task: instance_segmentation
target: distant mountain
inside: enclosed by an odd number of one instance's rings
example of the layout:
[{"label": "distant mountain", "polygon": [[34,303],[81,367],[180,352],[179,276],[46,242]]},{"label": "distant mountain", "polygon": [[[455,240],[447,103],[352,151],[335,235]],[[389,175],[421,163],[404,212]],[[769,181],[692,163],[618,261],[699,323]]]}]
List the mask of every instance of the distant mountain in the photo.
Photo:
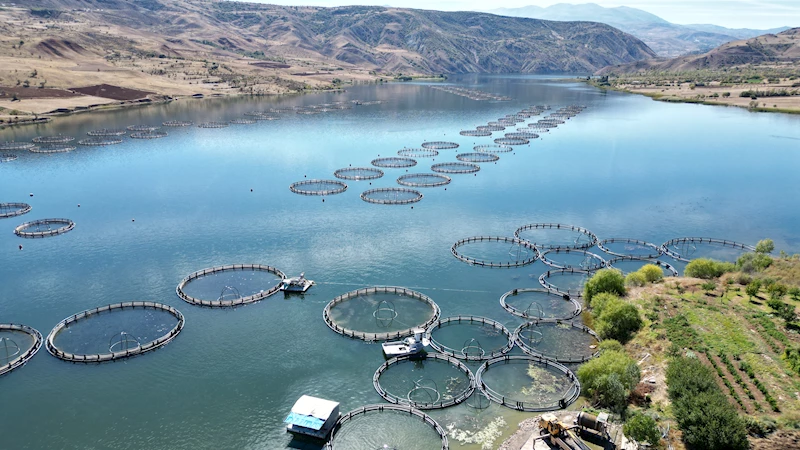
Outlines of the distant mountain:
[{"label": "distant mountain", "polygon": [[571,21],[596,21],[616,27],[641,39],[661,57],[674,57],[688,54],[705,52],[727,42],[754,37],[765,34],[786,31],[788,27],[768,30],[732,29],[714,25],[676,25],[645,11],[624,6],[611,8],[589,3],[590,4],[558,4],[545,8],[530,6],[518,8],[500,8],[487,11],[496,14],[514,17],[526,17],[546,20]]},{"label": "distant mountain", "polygon": [[[93,30],[107,26],[126,27],[131,43],[123,43],[141,50],[177,56],[190,55],[202,47],[233,56],[260,54],[273,57],[307,58],[319,61],[338,61],[373,70],[409,73],[518,72],[531,73],[562,73],[593,72],[605,66],[650,58],[656,55],[641,40],[607,25],[587,22],[556,22],[472,12],[448,12],[365,6],[340,7],[336,8],[283,6],[229,1],[184,0],[27,0],[32,13],[40,17],[58,15],[66,24],[76,15],[92,21],[95,29],[70,37],[70,44],[80,44],[85,51],[108,53],[122,45]],[[41,40],[57,44],[63,33],[48,36],[48,27],[42,27]],[[32,45],[44,52],[48,49]]]},{"label": "distant mountain", "polygon": [[618,74],[626,74],[647,71],[686,71],[702,69],[719,69],[750,65],[778,63],[800,64],[800,28],[794,28],[777,34],[768,34],[745,40],[730,42],[710,51],[700,55],[692,55],[669,59],[660,59],[637,62],[605,68],[597,73],[601,75]]}]

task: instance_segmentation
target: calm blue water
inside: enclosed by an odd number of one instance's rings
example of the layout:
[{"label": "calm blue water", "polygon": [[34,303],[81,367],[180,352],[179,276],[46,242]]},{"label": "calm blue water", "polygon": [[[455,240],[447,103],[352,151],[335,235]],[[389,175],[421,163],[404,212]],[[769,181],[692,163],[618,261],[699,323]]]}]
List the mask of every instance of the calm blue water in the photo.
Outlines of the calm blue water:
[{"label": "calm blue water", "polygon": [[[383,361],[379,345],[345,339],[326,328],[320,313],[331,298],[356,288],[379,284],[406,286],[434,298],[445,316],[460,314],[485,315],[514,329],[520,322],[501,309],[498,298],[512,288],[538,287],[538,275],[547,269],[540,261],[519,269],[481,269],[453,258],[449,247],[460,238],[476,235],[511,236],[517,227],[531,222],[559,222],[587,227],[601,238],[630,237],[657,243],[679,236],[710,236],[752,243],[767,236],[790,254],[800,251],[798,188],[800,117],[749,113],[740,109],[659,103],[643,97],[597,91],[582,84],[529,77],[470,77],[454,80],[467,87],[511,96],[511,102],[478,102],[415,83],[353,87],[346,93],[277,98],[181,100],[168,105],[64,118],[47,125],[0,131],[0,142],[60,133],[82,136],[87,130],[186,119],[197,122],[234,119],[247,111],[354,99],[387,101],[382,104],[311,116],[283,113],[281,120],[219,129],[168,129],[170,137],[52,155],[20,153],[18,161],[0,165],[0,202],[25,201],[33,206],[32,213],[0,222],[0,322],[26,323],[46,334],[61,319],[82,310],[118,301],[152,300],[178,307],[187,318],[183,332],[164,349],[124,362],[87,366],[67,364],[42,351],[26,366],[0,379],[0,447],[12,449],[67,448],[224,448],[279,449],[292,445],[281,421],[299,395],[310,394],[342,402],[342,410],[382,401],[372,388],[371,375]],[[383,206],[364,203],[358,195],[367,188],[392,186],[405,169],[384,169],[386,177],[370,182],[350,182],[346,193],[324,198],[294,195],[287,186],[306,178],[330,178],[337,168],[368,165],[370,160],[435,139],[459,142],[459,150],[443,150],[434,160],[420,158],[410,172],[424,172],[434,162],[456,161],[456,154],[493,139],[459,136],[457,131],[492,121],[531,105],[548,103],[556,107],[579,103],[590,108],[534,142],[481,167],[477,175],[454,175],[450,186],[422,189],[424,200],[411,206]],[[275,296],[254,305],[230,310],[202,309],[180,301],[174,288],[185,275],[206,267],[233,263],[267,263],[292,276],[302,271],[318,283],[303,298]],[[74,231],[54,238],[30,240],[15,237],[12,229],[23,221],[64,216],[77,222]],[[480,414],[463,408],[433,414],[438,420],[467,428],[473,413],[484,423],[505,411],[496,406]]]}]

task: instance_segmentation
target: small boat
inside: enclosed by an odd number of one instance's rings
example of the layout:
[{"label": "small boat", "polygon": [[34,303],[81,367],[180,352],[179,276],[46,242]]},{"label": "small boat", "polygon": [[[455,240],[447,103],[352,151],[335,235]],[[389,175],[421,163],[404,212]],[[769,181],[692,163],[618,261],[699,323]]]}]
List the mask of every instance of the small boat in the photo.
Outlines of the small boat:
[{"label": "small boat", "polygon": [[315,284],[314,281],[306,279],[303,271],[300,276],[296,277],[287,278],[282,281],[280,285],[280,290],[287,292],[294,292],[303,293],[307,291],[311,286]]},{"label": "small boat", "polygon": [[383,353],[388,358],[415,355],[424,352],[424,347],[430,344],[430,340],[426,337],[425,330],[421,328],[417,328],[413,329],[414,335],[406,338],[401,341],[386,342],[382,344]]}]

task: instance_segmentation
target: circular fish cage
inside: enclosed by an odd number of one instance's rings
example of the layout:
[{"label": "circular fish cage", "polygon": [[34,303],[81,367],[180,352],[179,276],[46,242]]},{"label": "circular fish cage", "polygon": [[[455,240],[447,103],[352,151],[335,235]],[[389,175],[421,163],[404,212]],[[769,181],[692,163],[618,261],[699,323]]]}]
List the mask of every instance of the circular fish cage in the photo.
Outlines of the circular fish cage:
[{"label": "circular fish cage", "polygon": [[474,153],[467,153],[457,154],[456,158],[460,161],[476,163],[487,163],[496,161],[500,159],[497,155],[493,153],[483,152],[478,152]]},{"label": "circular fish cage", "polygon": [[510,313],[529,321],[539,321],[547,319],[569,320],[579,315],[582,311],[581,303],[567,295],[557,294],[545,289],[525,288],[523,289],[514,289],[502,295],[500,299],[501,307]]},{"label": "circular fish cage", "polygon": [[42,335],[35,329],[25,325],[6,323],[0,323],[0,376],[10,372],[17,368],[21,367],[25,364],[37,353],[41,346],[43,341]]},{"label": "circular fish cage", "polygon": [[505,138],[518,138],[525,139],[529,140],[538,138],[539,136],[538,134],[530,132],[524,131],[516,131],[518,132],[507,133],[505,134]]},{"label": "circular fish cage", "polygon": [[233,264],[213,267],[194,272],[183,279],[176,288],[176,293],[182,300],[194,305],[212,307],[234,307],[254,303],[264,299],[274,294],[280,290],[280,282],[287,277],[278,269],[270,266],[257,264]]},{"label": "circular fish cage", "polygon": [[496,121],[493,122],[489,122],[487,123],[487,127],[492,127],[493,129],[492,131],[504,131],[507,125],[502,124]]},{"label": "circular fish cage", "polygon": [[476,127],[476,130],[481,131],[488,131],[490,132],[501,131],[505,130],[505,127],[496,125],[486,125],[484,126],[480,126]]},{"label": "circular fish cage", "polygon": [[70,231],[74,228],[75,223],[69,219],[63,218],[52,218],[48,219],[42,219],[23,223],[15,228],[14,232],[17,236],[25,238],[44,238],[59,235]]},{"label": "circular fish cage", "polygon": [[101,135],[91,136],[91,137],[80,140],[77,143],[84,146],[106,146],[120,144],[124,141],[120,137]]},{"label": "circular fish cage", "polygon": [[[184,316],[175,308],[160,303],[144,301],[135,301],[112,304],[80,312],[66,318],[58,323],[48,335],[45,344],[49,353],[58,358],[69,362],[96,363],[119,360],[139,355],[159,348],[169,343],[178,335],[185,325]],[[142,323],[158,314],[169,314],[176,323],[164,333],[164,327],[151,327],[155,329],[145,331],[145,327],[140,323],[129,323],[125,324],[138,330],[133,334],[116,329],[120,324],[113,324],[109,317],[123,313],[123,311],[134,311],[130,314]],[[114,329],[107,343],[103,340],[103,350],[95,353],[82,353],[65,351],[64,346],[86,349],[92,345],[85,342],[88,335],[91,342],[97,339],[98,335],[108,339],[110,329]],[[96,329],[85,324],[97,321]],[[57,339],[62,341],[59,346],[55,343]],[[95,342],[94,349],[100,344]]]},{"label": "circular fish cage", "polygon": [[163,138],[169,135],[164,131],[149,131],[147,132],[135,132],[130,134],[130,137],[134,139],[154,139]]},{"label": "circular fish cage", "polygon": [[494,153],[492,154],[501,153],[506,153],[514,151],[512,147],[505,145],[493,144],[489,144],[487,145],[476,145],[473,149],[474,151],[484,153]]},{"label": "circular fish cage", "polygon": [[36,147],[30,148],[29,151],[34,153],[47,154],[62,153],[66,153],[75,150],[77,146],[67,143],[63,144],[47,144]]},{"label": "circular fish cage", "polygon": [[229,126],[229,124],[225,122],[219,122],[213,121],[211,122],[205,122],[198,124],[198,127],[202,128],[213,129],[225,128]]},{"label": "circular fish cage", "polygon": [[545,124],[537,123],[532,123],[527,125],[527,128],[533,131],[539,132],[540,133],[547,132],[549,131],[549,127]]},{"label": "circular fish cage", "polygon": [[544,250],[541,254],[541,260],[548,266],[558,269],[565,269],[576,268],[592,272],[605,267],[607,263],[605,259],[598,255],[582,249],[559,248]]},{"label": "circular fish cage", "polygon": [[563,409],[574,402],[580,395],[580,383],[575,375],[564,365],[540,357],[517,355],[505,355],[485,362],[481,365],[476,373],[476,383],[481,392],[492,401],[515,410],[529,412],[543,412]]},{"label": "circular fish cage", "polygon": [[15,203],[0,203],[0,218],[8,218],[22,215],[30,212],[32,208],[29,204],[25,203]]},{"label": "circular fish cage", "polygon": [[162,123],[162,126],[167,127],[177,128],[184,127],[188,127],[194,125],[194,121],[186,121],[172,120],[170,121],[166,121]]},{"label": "circular fish cage", "polygon": [[478,172],[480,170],[480,166],[471,163],[459,162],[448,162],[446,163],[439,163],[431,165],[431,170],[435,172],[441,173],[454,174],[466,174]]},{"label": "circular fish cage", "polygon": [[75,138],[71,136],[67,136],[58,134],[60,135],[46,136],[39,136],[32,139],[32,143],[45,144],[63,144],[71,142],[75,140]]},{"label": "circular fish cage", "polygon": [[438,156],[439,152],[433,149],[423,149],[425,148],[417,149],[405,148],[398,151],[398,155],[402,157],[423,158],[432,158]]},{"label": "circular fish cage", "polygon": [[648,259],[656,258],[660,257],[663,253],[662,247],[642,240],[625,238],[611,238],[602,240],[597,243],[597,247],[607,254],[619,257],[628,257]]},{"label": "circular fish cage", "polygon": [[463,130],[458,133],[463,136],[482,137],[491,136],[492,133],[489,131],[476,129],[474,130]]},{"label": "circular fish cage", "polygon": [[446,185],[451,182],[451,178],[442,174],[424,173],[417,173],[415,174],[408,174],[400,176],[397,180],[397,183],[404,186],[413,187],[437,187]]},{"label": "circular fish cage", "polygon": [[351,338],[369,341],[383,341],[402,338],[412,335],[416,327],[426,329],[440,318],[440,307],[429,297],[421,293],[401,287],[385,286],[376,286],[356,290],[340,295],[327,304],[323,311],[323,318],[328,327],[337,333]]},{"label": "circular fish cage", "polygon": [[373,385],[377,393],[389,403],[406,405],[423,410],[442,409],[462,403],[471,396],[475,389],[475,379],[469,368],[457,359],[446,355],[431,353],[431,354],[395,357],[388,360],[377,369],[373,377]]},{"label": "circular fish cage", "polygon": [[619,256],[606,261],[607,267],[616,268],[626,275],[637,270],[646,265],[651,264],[655,265],[661,268],[665,277],[675,277],[679,276],[678,270],[673,266],[667,262],[651,258],[640,258],[632,256]]},{"label": "circular fish cage", "polygon": [[21,151],[28,150],[36,145],[28,142],[16,142],[12,141],[10,142],[5,142],[0,145],[0,151]]},{"label": "circular fish cage", "polygon": [[377,404],[360,407],[343,415],[334,426],[330,439],[326,444],[325,450],[430,450],[434,449],[449,450],[447,431],[432,418],[418,409],[403,405],[387,404]]},{"label": "circular fish cage", "polygon": [[[458,240],[451,248],[451,253],[458,259],[469,264],[486,267],[503,268],[524,266],[535,262],[539,257],[538,249],[529,243],[515,238],[499,237],[476,236]],[[485,253],[486,257],[477,257],[464,255],[462,249],[466,246],[477,247]]]},{"label": "circular fish cage", "polygon": [[587,280],[591,276],[591,272],[574,268],[572,269],[551,269],[539,276],[539,283],[546,289],[561,295],[566,295],[575,298],[582,298],[584,285]]},{"label": "circular fish cage", "polygon": [[127,127],[127,130],[133,132],[151,132],[156,131],[160,129],[160,126],[142,125],[132,125]]},{"label": "circular fish cage", "polygon": [[373,166],[385,168],[406,168],[415,166],[417,163],[417,161],[411,158],[401,157],[385,157],[381,158],[377,158],[371,161],[371,163]]},{"label": "circular fish cage", "polygon": [[[594,246],[598,240],[596,235],[590,231],[582,227],[565,224],[551,223],[533,223],[522,226],[515,231],[514,236],[519,239],[528,241],[540,249],[551,249],[560,248],[581,249],[585,250]],[[557,233],[558,237],[550,236]]]},{"label": "circular fish cage", "polygon": [[310,196],[319,196],[340,194],[346,191],[348,187],[348,185],[340,181],[334,180],[325,180],[314,179],[310,180],[305,180],[292,183],[289,188],[293,193]]},{"label": "circular fish cage", "polygon": [[497,144],[513,146],[524,145],[531,143],[529,140],[521,138],[509,138],[506,137],[502,138],[498,138],[493,140]]},{"label": "circular fish cage", "polygon": [[87,132],[87,136],[100,137],[105,137],[122,136],[127,134],[127,130],[123,129],[100,129]]},{"label": "circular fish cage", "polygon": [[662,244],[662,249],[663,253],[679,261],[688,262],[693,258],[706,257],[724,261],[735,261],[738,256],[744,252],[752,252],[756,250],[754,246],[723,239],[696,237],[684,237],[672,239]]},{"label": "circular fish cage", "polygon": [[514,340],[512,335],[505,326],[496,321],[484,317],[460,315],[439,320],[430,327],[427,332],[430,339],[430,345],[440,353],[459,359],[470,361],[479,361],[491,359],[508,353],[514,347]]},{"label": "circular fish cage", "polygon": [[336,170],[334,173],[335,177],[340,179],[360,181],[377,179],[384,176],[384,172],[379,169],[367,167],[366,168],[358,167],[349,167]]},{"label": "circular fish cage", "polygon": [[600,338],[594,331],[583,325],[568,321],[546,319],[533,322],[525,322],[514,331],[514,340],[517,346],[527,354],[563,363],[582,363],[598,355]]},{"label": "circular fish cage", "polygon": [[375,189],[367,190],[360,195],[361,199],[369,203],[389,205],[403,205],[418,202],[423,198],[423,194],[416,190],[404,188],[377,188]]},{"label": "circular fish cage", "polygon": [[257,120],[251,119],[241,118],[237,118],[229,121],[230,124],[235,125],[246,125],[255,124]]},{"label": "circular fish cage", "polygon": [[0,163],[4,163],[11,162],[17,159],[19,157],[15,154],[11,154],[5,153],[0,155]]},{"label": "circular fish cage", "polygon": [[420,145],[424,148],[429,149],[441,150],[446,149],[454,149],[459,147],[459,144],[454,142],[440,141],[430,141],[424,142]]}]

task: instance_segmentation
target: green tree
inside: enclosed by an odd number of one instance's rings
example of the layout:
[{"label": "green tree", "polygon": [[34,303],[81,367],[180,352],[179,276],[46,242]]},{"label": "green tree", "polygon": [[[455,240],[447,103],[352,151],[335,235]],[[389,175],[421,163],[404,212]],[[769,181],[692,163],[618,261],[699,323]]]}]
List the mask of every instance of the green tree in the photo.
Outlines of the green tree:
[{"label": "green tree", "polygon": [[758,280],[753,280],[745,287],[745,291],[748,296],[752,300],[753,297],[757,296],[760,290],[761,286],[761,282]]},{"label": "green tree", "polygon": [[654,264],[647,264],[639,269],[637,272],[641,273],[644,275],[648,282],[652,283],[657,282],[662,280],[664,276],[663,271],[660,267]]},{"label": "green tree", "polygon": [[765,239],[760,241],[756,244],[755,253],[768,254],[773,252],[775,247],[773,240],[769,239]]},{"label": "green tree", "polygon": [[750,273],[764,270],[772,264],[773,260],[768,254],[762,253],[750,252],[742,255],[738,258],[736,264],[743,272]]},{"label": "green tree", "polygon": [[792,287],[788,289],[788,294],[792,299],[796,301],[800,301],[800,287]]},{"label": "green tree", "polygon": [[781,283],[774,283],[767,287],[767,291],[773,299],[780,299],[784,297],[788,292],[788,287]]},{"label": "green tree", "polygon": [[640,443],[647,443],[654,446],[661,440],[661,434],[658,428],[657,423],[652,417],[637,412],[630,417],[623,426],[623,432],[625,436]]},{"label": "green tree", "polygon": [[614,350],[604,350],[598,357],[591,360],[580,367],[577,374],[585,394],[602,406],[607,407],[617,412],[625,411],[627,399],[631,391],[640,382],[641,374],[637,362],[623,352]]},{"label": "green tree", "polygon": [[591,306],[592,298],[596,295],[602,293],[609,293],[621,296],[626,294],[625,285],[625,280],[622,272],[617,269],[609,268],[605,268],[597,271],[586,283],[584,289],[584,295],[587,305]]},{"label": "green tree", "polygon": [[618,298],[607,302],[603,307],[600,314],[595,319],[595,329],[602,338],[607,339],[613,339],[624,343],[628,341],[642,326],[642,320],[638,309],[633,305]]},{"label": "green tree", "polygon": [[684,276],[705,279],[710,279],[719,277],[727,272],[731,272],[735,270],[735,266],[731,263],[721,262],[706,258],[698,258],[689,262],[684,270]]}]

